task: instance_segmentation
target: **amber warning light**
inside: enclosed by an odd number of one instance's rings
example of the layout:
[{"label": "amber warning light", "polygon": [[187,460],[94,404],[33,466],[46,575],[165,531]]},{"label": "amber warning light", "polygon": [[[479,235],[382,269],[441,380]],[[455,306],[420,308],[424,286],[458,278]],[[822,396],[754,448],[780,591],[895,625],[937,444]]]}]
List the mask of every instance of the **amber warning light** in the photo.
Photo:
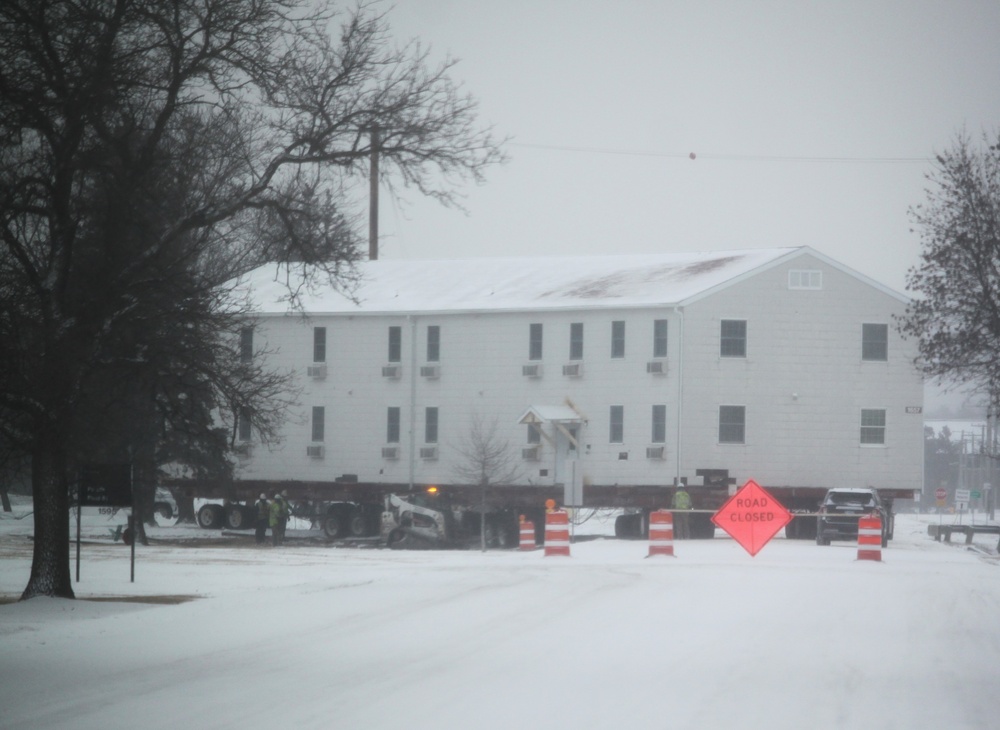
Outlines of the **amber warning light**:
[{"label": "amber warning light", "polygon": [[777,532],[792,520],[792,514],[771,495],[753,480],[750,480],[726,502],[712,518],[712,522],[725,531],[754,557]]}]

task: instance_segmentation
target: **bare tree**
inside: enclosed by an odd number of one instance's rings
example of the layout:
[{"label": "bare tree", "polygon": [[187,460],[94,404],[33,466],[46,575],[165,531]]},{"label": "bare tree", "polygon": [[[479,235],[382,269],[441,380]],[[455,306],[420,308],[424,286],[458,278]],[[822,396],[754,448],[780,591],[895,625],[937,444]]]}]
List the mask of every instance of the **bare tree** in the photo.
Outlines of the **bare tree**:
[{"label": "bare tree", "polygon": [[495,416],[487,420],[478,413],[474,413],[469,431],[455,448],[458,458],[453,468],[454,476],[459,482],[478,486],[481,491],[481,550],[486,551],[486,522],[488,489],[494,485],[512,484],[521,477],[520,465],[516,453],[508,440],[502,437],[499,419]]},{"label": "bare tree", "polygon": [[[994,443],[1000,406],[1000,144],[992,144],[985,134],[978,149],[965,133],[958,136],[950,149],[937,157],[925,203],[910,212],[920,231],[923,245],[920,265],[908,271],[908,287],[921,295],[912,301],[898,323],[901,334],[919,339],[919,364],[925,375],[943,382],[973,385],[973,391],[985,397],[987,406],[987,432],[982,451],[994,464],[999,457]],[[988,493],[990,514],[994,508],[992,493]]]},{"label": "bare tree", "polygon": [[978,149],[965,133],[958,136],[949,150],[937,156],[935,169],[930,175],[926,202],[910,212],[920,232],[923,245],[920,265],[908,271],[907,287],[921,295],[912,301],[898,323],[901,334],[919,339],[920,365],[925,375],[945,382],[968,383],[987,398],[987,413],[992,425],[1000,409],[1000,145],[992,145],[985,135]]},{"label": "bare tree", "polygon": [[69,561],[68,482],[86,433],[107,400],[148,399],[136,412],[158,421],[150,432],[206,434],[206,403],[248,413],[266,432],[278,388],[260,387],[264,372],[242,367],[231,353],[248,307],[227,282],[265,261],[308,261],[334,284],[349,280],[360,247],[344,197],[355,178],[367,171],[373,126],[380,128],[381,175],[452,205],[456,179],[482,180],[484,167],[503,158],[489,130],[476,127],[476,103],[449,79],[451,60],[434,67],[420,44],[393,45],[384,16],[364,5],[340,15],[330,5],[304,0],[6,0],[0,4],[0,435],[30,459],[35,526],[33,565],[23,598],[41,595],[72,597]]}]

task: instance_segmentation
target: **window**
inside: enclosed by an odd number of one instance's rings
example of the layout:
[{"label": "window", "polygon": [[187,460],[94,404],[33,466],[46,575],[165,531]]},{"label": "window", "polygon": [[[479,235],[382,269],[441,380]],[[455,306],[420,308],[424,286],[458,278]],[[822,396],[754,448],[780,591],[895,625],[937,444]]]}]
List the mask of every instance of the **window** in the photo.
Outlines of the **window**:
[{"label": "window", "polygon": [[400,439],[400,421],[401,411],[399,407],[388,407],[387,412],[387,422],[386,439],[387,443],[399,443]]},{"label": "window", "polygon": [[888,348],[888,324],[862,324],[862,359],[872,361],[886,361]]},{"label": "window", "polygon": [[438,439],[438,407],[427,407],[425,410],[425,435],[424,442],[430,444],[437,443]]},{"label": "window", "polygon": [[652,418],[651,443],[666,443],[666,405],[652,405]]},{"label": "window", "polygon": [[247,441],[251,440],[251,422],[249,409],[244,407],[245,408],[241,408],[237,419],[238,423],[237,431],[239,441]]},{"label": "window", "polygon": [[619,405],[612,405],[610,408],[610,430],[609,439],[610,443],[623,443],[623,406]]},{"label": "window", "polygon": [[240,338],[240,358],[241,362],[248,363],[252,361],[254,348],[253,339],[253,327],[245,327],[241,329]]},{"label": "window", "polygon": [[313,362],[318,363],[322,363],[326,361],[326,327],[313,327]]},{"label": "window", "polygon": [[721,320],[720,345],[720,357],[727,357],[746,358],[747,324],[745,320]]},{"label": "window", "polygon": [[396,363],[401,362],[401,336],[402,330],[400,326],[390,326],[388,329],[388,362],[392,362]]},{"label": "window", "polygon": [[572,323],[570,326],[570,349],[569,360],[583,360],[583,323]]},{"label": "window", "polygon": [[664,319],[654,320],[653,345],[653,357],[658,358],[662,358],[667,356],[668,331],[668,320]]},{"label": "window", "polygon": [[530,424],[527,424],[527,444],[541,444],[541,435],[539,430],[534,426]]},{"label": "window", "polygon": [[321,406],[314,406],[312,409],[312,441],[321,443],[324,439],[325,425],[325,408]]},{"label": "window", "polygon": [[625,321],[612,321],[611,346],[611,358],[625,358]]},{"label": "window", "polygon": [[440,358],[440,326],[435,325],[427,326],[427,348],[426,357],[428,362],[439,362]]},{"label": "window", "polygon": [[529,325],[529,360],[541,360],[543,349],[543,326],[539,323],[534,323]]},{"label": "window", "polygon": [[862,409],[861,414],[861,424],[860,443],[863,445],[885,445],[886,418],[886,413],[885,409]]},{"label": "window", "polygon": [[822,289],[822,272],[817,270],[789,270],[788,275],[788,289],[799,289],[818,290]]},{"label": "window", "polygon": [[720,406],[719,415],[719,443],[726,443],[741,444],[745,443],[745,406]]}]

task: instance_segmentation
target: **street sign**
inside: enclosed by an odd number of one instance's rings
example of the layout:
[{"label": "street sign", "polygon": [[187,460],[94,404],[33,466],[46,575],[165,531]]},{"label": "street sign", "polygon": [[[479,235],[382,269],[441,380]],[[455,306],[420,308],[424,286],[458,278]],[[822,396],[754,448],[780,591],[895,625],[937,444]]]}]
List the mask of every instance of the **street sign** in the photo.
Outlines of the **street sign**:
[{"label": "street sign", "polygon": [[965,503],[969,502],[970,498],[970,489],[956,489],[955,494],[955,499],[956,503]]},{"label": "street sign", "polygon": [[983,496],[979,490],[972,490],[971,493],[971,497],[974,499],[979,499]]},{"label": "street sign", "polygon": [[81,467],[79,475],[79,506],[118,507],[126,507],[132,505],[132,483],[131,466],[127,464],[97,464]]},{"label": "street sign", "polygon": [[763,488],[751,479],[744,484],[712,517],[712,522],[733,537],[751,556],[755,556],[774,536],[777,532],[792,520],[792,514]]},{"label": "street sign", "polygon": [[947,490],[943,488],[937,488],[935,491],[935,498],[938,500],[945,500],[947,497]]}]

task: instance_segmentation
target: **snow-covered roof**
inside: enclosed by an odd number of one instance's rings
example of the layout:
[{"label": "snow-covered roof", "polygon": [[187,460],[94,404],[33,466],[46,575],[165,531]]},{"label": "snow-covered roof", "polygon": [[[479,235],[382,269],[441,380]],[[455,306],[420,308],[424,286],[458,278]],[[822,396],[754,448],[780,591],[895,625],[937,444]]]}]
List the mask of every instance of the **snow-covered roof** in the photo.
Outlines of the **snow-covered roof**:
[{"label": "snow-covered roof", "polygon": [[562,422],[579,422],[583,420],[582,415],[569,405],[533,405],[527,409],[517,421],[522,424],[533,423]]},{"label": "snow-covered roof", "polygon": [[[359,282],[352,295],[329,286],[305,288],[299,291],[301,307],[310,314],[360,314],[538,310],[681,305],[780,261],[808,253],[839,267],[807,247],[796,247],[686,253],[490,258],[443,260],[380,260],[358,262]],[[283,266],[269,264],[248,273],[243,282],[250,292],[255,310],[262,314],[283,314],[289,311],[289,283],[302,278],[301,265]]]}]

